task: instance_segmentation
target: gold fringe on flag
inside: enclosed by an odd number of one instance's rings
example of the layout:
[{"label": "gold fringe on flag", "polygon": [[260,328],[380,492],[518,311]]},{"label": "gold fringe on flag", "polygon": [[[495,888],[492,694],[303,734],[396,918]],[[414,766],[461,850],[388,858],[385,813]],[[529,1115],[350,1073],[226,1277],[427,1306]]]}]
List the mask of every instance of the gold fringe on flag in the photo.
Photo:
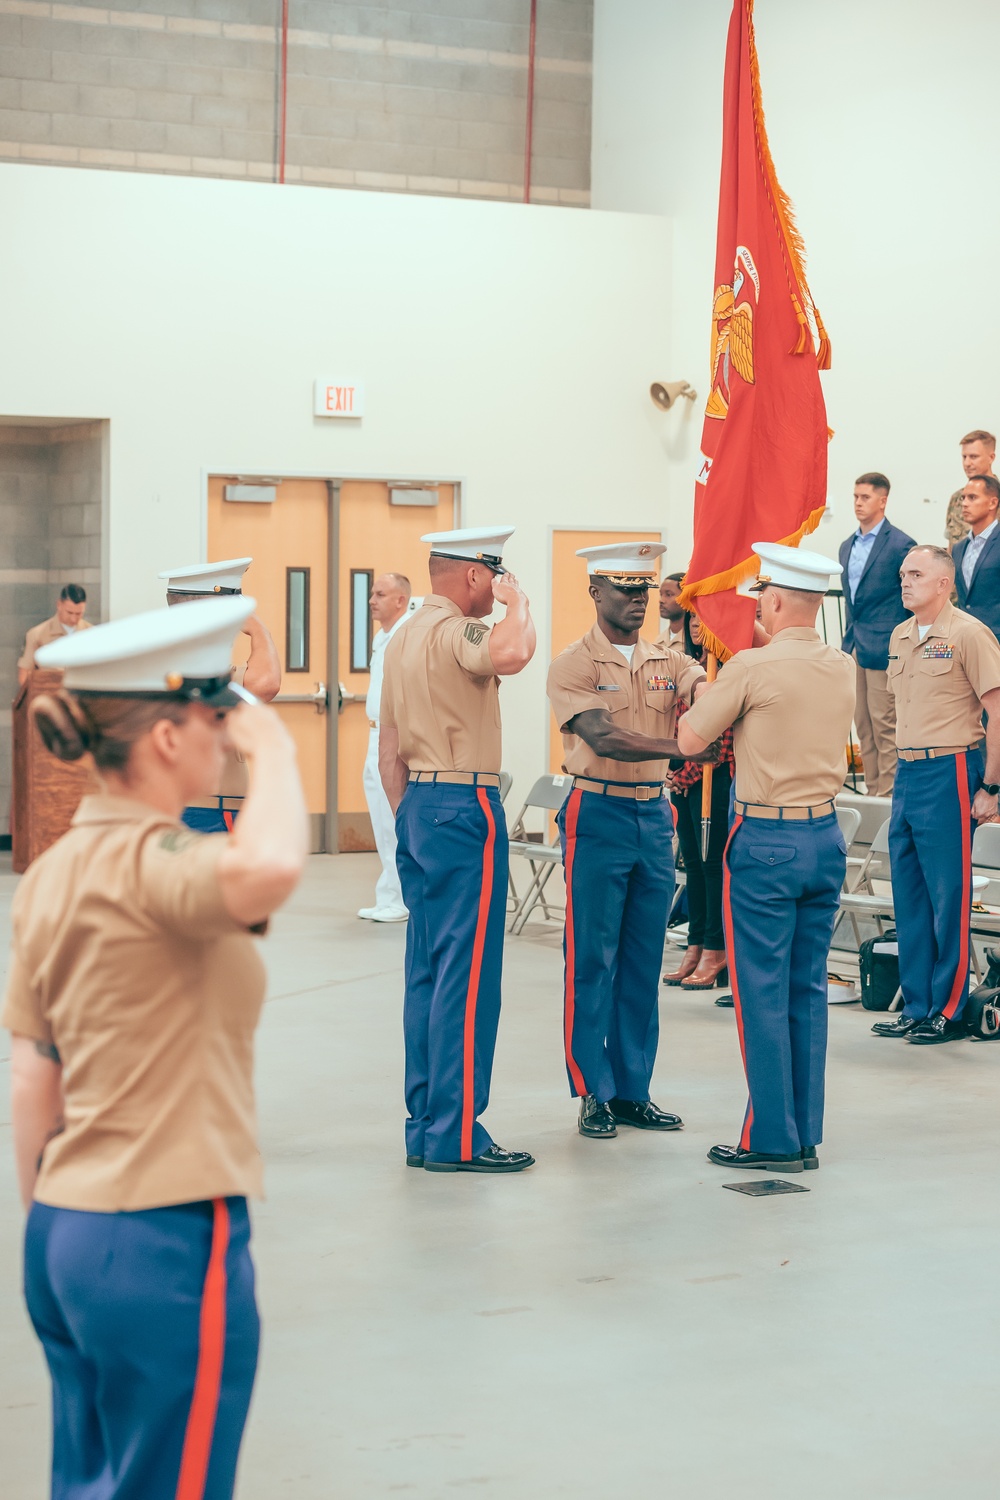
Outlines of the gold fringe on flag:
[{"label": "gold fringe on flag", "polygon": [[818,342],[816,352],[818,369],[830,369],[832,347],[809,287],[805,271],[805,250],[795,219],[792,203],[778,181],[770,150],[763,111],[758,58],[753,21],[754,0],[747,0],[748,37],[752,88],[752,105],[760,165],[768,189],[772,208],[787,254],[786,271],[792,303],[800,326],[797,342],[789,352],[798,355],[806,353],[812,344],[812,330],[808,317],[814,321]]},{"label": "gold fringe on flag", "polygon": [[[733,654],[706,624],[696,607],[695,602],[700,595],[719,593],[737,587],[747,579],[757,574],[760,566],[759,558],[755,555],[724,571],[690,584],[684,583],[677,602],[683,607],[695,613],[701,623],[703,644],[724,663]],[[777,540],[782,544],[795,548],[802,539],[816,529],[825,511],[825,505],[815,508],[795,532]]]}]

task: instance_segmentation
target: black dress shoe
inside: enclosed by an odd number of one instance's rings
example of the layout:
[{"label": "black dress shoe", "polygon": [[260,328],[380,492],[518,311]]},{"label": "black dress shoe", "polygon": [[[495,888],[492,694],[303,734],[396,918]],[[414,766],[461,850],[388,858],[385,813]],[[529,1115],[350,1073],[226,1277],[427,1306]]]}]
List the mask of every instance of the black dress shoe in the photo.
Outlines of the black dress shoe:
[{"label": "black dress shoe", "polygon": [[930,1045],[966,1039],[969,1035],[963,1021],[948,1021],[943,1015],[939,1015],[923,1022],[909,1033],[907,1040],[916,1045]]},{"label": "black dress shoe", "polygon": [[716,1145],[708,1153],[708,1159],[715,1164],[725,1167],[794,1173],[802,1172],[805,1166],[800,1152],[790,1155],[771,1154],[746,1150],[738,1146]]},{"label": "black dress shoe", "polygon": [[599,1139],[614,1138],[617,1134],[615,1118],[608,1104],[599,1102],[595,1096],[589,1094],[582,1097],[580,1107],[578,1129],[580,1134],[590,1138]]},{"label": "black dress shoe", "polygon": [[650,1101],[630,1101],[613,1097],[608,1106],[615,1121],[642,1129],[669,1131],[681,1129],[684,1123],[678,1115],[662,1111]]},{"label": "black dress shoe", "polygon": [[876,1022],[871,1029],[872,1034],[881,1036],[896,1037],[905,1037],[917,1027],[924,1024],[921,1019],[900,1015],[895,1020]]},{"label": "black dress shoe", "polygon": [[423,1168],[425,1164],[423,1156],[412,1154],[406,1154],[406,1167]]},{"label": "black dress shoe", "polygon": [[425,1170],[431,1172],[471,1172],[491,1174],[499,1174],[519,1172],[533,1165],[535,1161],[534,1157],[527,1152],[519,1151],[509,1152],[493,1144],[483,1154],[470,1160],[451,1163],[446,1163],[424,1160],[423,1165]]},{"label": "black dress shoe", "polygon": [[803,1170],[809,1171],[818,1169],[820,1165],[816,1147],[804,1147],[801,1154],[802,1158]]}]

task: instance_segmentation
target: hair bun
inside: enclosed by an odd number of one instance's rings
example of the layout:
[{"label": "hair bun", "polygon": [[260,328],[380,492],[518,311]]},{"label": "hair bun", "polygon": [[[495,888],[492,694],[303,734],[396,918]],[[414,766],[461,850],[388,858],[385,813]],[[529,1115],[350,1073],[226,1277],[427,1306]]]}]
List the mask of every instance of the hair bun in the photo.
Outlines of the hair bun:
[{"label": "hair bun", "polygon": [[69,762],[79,760],[83,755],[92,750],[98,734],[81,703],[64,689],[59,689],[54,693],[41,695],[31,703],[30,713],[48,750],[61,760]]}]

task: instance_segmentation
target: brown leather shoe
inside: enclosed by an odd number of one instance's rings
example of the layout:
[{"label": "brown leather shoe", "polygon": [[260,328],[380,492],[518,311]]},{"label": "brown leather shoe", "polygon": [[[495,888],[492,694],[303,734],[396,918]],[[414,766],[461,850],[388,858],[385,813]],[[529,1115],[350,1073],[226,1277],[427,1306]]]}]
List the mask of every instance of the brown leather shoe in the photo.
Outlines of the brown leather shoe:
[{"label": "brown leather shoe", "polygon": [[662,983],[669,986],[679,986],[685,978],[695,972],[701,960],[703,951],[702,946],[689,946],[686,950],[679,968],[674,972],[663,975]]},{"label": "brown leather shoe", "polygon": [[684,990],[703,990],[725,985],[728,981],[726,950],[712,950],[704,949],[698,967],[681,983]]}]

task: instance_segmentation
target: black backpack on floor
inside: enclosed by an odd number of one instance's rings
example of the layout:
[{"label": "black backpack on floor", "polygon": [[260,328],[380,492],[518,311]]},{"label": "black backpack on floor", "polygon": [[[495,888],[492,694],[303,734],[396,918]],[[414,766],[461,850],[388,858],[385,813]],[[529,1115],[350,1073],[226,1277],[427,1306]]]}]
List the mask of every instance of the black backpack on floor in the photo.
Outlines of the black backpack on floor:
[{"label": "black backpack on floor", "polygon": [[988,947],[985,951],[988,964],[988,969],[985,981],[969,994],[962,1018],[972,1040],[992,1040],[1000,1037],[1000,949]]},{"label": "black backpack on floor", "polygon": [[862,942],[858,951],[861,998],[862,1006],[868,1011],[887,1011],[891,1006],[899,988],[899,962],[897,953],[877,951],[891,945],[896,946],[897,935],[895,929],[890,929],[882,935]]}]

